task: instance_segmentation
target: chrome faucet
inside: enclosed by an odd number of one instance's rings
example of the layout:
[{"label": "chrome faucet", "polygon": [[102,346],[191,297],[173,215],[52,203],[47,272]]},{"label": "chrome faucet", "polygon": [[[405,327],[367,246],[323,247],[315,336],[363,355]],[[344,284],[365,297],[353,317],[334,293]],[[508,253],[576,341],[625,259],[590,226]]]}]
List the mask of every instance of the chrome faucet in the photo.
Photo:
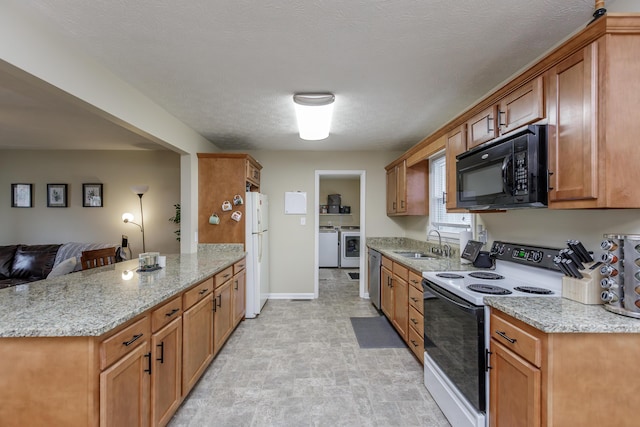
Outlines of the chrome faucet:
[{"label": "chrome faucet", "polygon": [[432,229],[428,232],[427,237],[427,242],[434,231],[437,234],[438,238],[438,248],[431,248],[431,252],[449,258],[451,254],[451,249],[450,245],[446,244],[442,245],[442,239],[441,235],[439,231],[435,229]]},{"label": "chrome faucet", "polygon": [[442,255],[442,240],[441,235],[439,231],[435,229],[432,229],[428,232],[427,237],[427,241],[429,241],[429,238],[434,231],[437,234],[438,238],[438,246],[437,251],[435,248],[431,248],[432,253],[437,253],[441,255]]}]

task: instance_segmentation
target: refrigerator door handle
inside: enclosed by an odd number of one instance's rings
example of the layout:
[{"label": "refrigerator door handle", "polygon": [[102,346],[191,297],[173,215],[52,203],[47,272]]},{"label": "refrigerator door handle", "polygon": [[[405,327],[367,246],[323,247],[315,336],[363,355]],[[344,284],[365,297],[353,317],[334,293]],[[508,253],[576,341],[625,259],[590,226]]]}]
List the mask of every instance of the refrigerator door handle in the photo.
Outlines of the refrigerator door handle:
[{"label": "refrigerator door handle", "polygon": [[257,233],[258,235],[258,260],[259,264],[261,261],[262,263],[263,247],[262,241],[263,235],[262,233]]}]

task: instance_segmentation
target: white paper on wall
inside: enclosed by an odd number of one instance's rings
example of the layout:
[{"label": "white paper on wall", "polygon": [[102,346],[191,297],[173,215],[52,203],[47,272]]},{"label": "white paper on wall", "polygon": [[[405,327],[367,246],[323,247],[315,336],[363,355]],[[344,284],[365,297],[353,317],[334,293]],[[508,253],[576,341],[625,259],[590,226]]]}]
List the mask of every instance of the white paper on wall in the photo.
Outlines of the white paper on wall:
[{"label": "white paper on wall", "polygon": [[285,192],[285,214],[306,214],[307,212],[306,192],[296,191],[298,192]]}]

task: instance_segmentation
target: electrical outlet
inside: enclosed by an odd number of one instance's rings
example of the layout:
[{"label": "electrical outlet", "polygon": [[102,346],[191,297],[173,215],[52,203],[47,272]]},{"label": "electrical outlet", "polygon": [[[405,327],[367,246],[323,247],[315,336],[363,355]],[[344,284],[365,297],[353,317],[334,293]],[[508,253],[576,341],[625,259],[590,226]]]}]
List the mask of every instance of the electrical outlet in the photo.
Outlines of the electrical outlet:
[{"label": "electrical outlet", "polygon": [[306,225],[306,217],[301,217],[300,220],[300,225]]}]

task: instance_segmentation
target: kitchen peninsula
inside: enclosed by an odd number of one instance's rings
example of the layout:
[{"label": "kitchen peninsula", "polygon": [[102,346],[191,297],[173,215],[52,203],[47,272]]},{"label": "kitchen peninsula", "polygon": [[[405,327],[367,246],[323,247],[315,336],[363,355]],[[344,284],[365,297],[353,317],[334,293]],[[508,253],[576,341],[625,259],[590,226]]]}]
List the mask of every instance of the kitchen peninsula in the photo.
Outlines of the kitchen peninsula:
[{"label": "kitchen peninsula", "polygon": [[153,272],[136,272],[137,260],[130,261],[18,286],[0,291],[0,357],[3,361],[0,370],[0,424],[5,426],[36,425],[93,426],[102,425],[165,424],[212,360],[219,347],[214,346],[214,323],[230,326],[221,334],[224,341],[245,313],[238,317],[233,304],[235,292],[244,289],[244,253],[242,245],[201,245],[197,254],[167,255],[166,267]]}]

